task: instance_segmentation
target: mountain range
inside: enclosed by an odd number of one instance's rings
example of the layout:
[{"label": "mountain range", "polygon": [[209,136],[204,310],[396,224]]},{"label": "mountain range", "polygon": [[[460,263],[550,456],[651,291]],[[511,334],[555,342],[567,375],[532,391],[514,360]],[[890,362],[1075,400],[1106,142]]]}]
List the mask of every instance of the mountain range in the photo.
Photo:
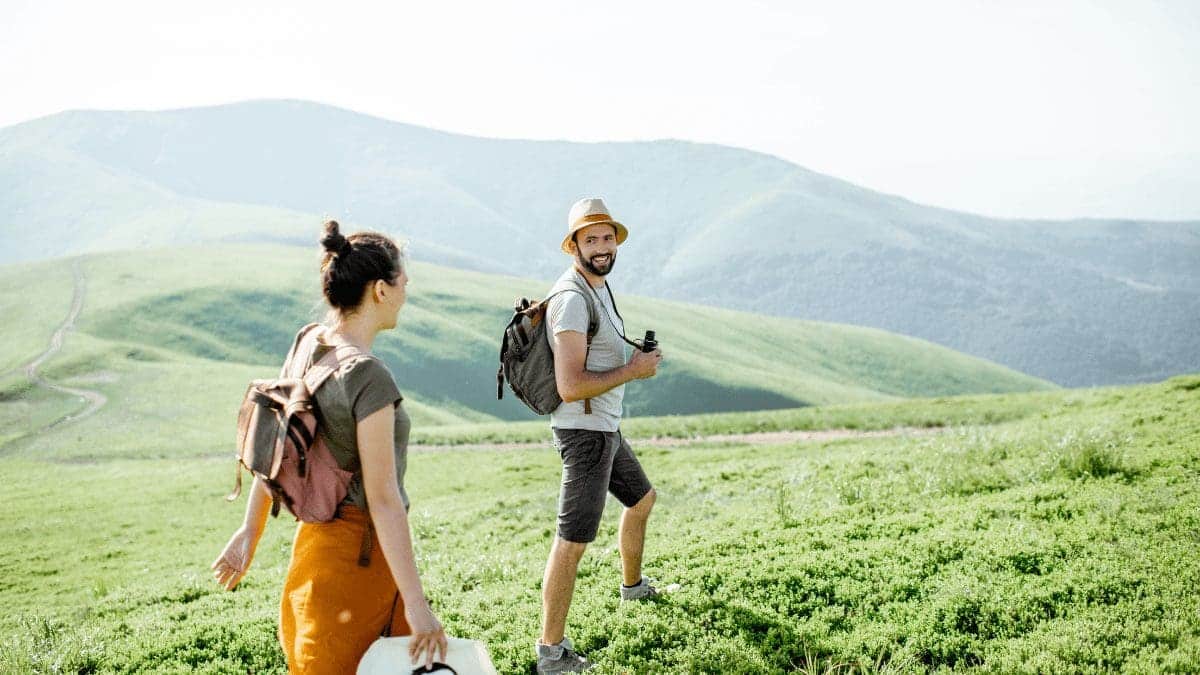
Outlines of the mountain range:
[{"label": "mountain range", "polygon": [[587,143],[485,139],[432,130],[302,101],[260,101],[162,112],[72,111],[0,129],[1,264],[106,250],[223,242],[269,242],[313,247],[321,218],[336,217],[348,228],[377,228],[411,239],[416,258],[452,267],[549,280],[569,262],[558,250],[568,208],[578,197],[600,195],[630,231],[613,276],[617,291],[775,315],[874,327],[926,339],[1066,386],[1147,381],[1200,369],[1200,222],[1000,220],[925,206],[825,176],[772,156],[735,148],[678,141]]}]

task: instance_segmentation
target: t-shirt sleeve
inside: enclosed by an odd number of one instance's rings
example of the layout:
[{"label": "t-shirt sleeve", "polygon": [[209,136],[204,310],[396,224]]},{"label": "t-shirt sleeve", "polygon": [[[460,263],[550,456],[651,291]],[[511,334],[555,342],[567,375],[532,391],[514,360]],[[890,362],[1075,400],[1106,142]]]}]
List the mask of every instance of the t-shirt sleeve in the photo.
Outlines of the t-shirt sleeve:
[{"label": "t-shirt sleeve", "polygon": [[552,299],[548,307],[547,315],[551,336],[566,331],[575,331],[586,335],[589,321],[587,302],[581,294],[573,292],[563,292]]},{"label": "t-shirt sleeve", "polygon": [[346,390],[355,421],[358,422],[385,407],[394,407],[403,399],[390,372],[382,362],[374,358],[364,358],[351,365],[345,376],[346,380]]}]

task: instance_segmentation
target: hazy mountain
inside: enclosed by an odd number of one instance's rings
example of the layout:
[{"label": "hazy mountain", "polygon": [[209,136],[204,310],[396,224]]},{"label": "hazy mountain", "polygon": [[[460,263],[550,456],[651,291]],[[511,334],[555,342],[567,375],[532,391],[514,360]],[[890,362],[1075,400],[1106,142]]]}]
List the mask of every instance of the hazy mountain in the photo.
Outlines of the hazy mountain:
[{"label": "hazy mountain", "polygon": [[925,338],[1065,385],[1149,381],[1200,368],[1200,223],[999,220],[927,207],[815,173],[776,158],[740,149],[672,141],[588,144],[471,138],[407,125],[305,102],[271,101],[165,112],[69,112],[0,130],[0,201],[3,263],[134,245],[266,240],[310,245],[322,215],[409,236],[419,258],[479,270],[548,278],[567,263],[557,249],[570,203],[579,196],[602,195],[632,233],[617,266],[624,291],[781,315],[865,325]]}]

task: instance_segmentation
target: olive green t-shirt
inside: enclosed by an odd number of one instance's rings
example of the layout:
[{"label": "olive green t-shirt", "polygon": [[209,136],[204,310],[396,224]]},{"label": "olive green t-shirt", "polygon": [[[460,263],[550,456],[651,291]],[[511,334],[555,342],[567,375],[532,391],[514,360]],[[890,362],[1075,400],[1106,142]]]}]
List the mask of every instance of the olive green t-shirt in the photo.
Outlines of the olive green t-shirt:
[{"label": "olive green t-shirt", "polygon": [[[367,505],[362,479],[357,441],[357,422],[385,407],[394,407],[394,452],[398,485],[404,505],[408,508],[409,500],[404,484],[407,460],[407,447],[411,425],[409,417],[402,405],[403,398],[389,370],[383,362],[373,355],[365,354],[342,365],[317,391],[314,398],[318,425],[333,456],[342,469],[355,472],[355,477],[343,502],[365,509]],[[305,340],[308,353],[306,366],[310,366],[324,356],[332,347],[319,339]]]}]

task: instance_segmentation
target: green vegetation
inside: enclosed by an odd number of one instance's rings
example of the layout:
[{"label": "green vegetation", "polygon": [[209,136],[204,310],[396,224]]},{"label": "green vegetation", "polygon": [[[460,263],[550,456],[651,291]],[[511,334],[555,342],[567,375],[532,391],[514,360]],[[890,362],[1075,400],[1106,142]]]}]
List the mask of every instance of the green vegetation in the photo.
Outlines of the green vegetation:
[{"label": "green vegetation", "polygon": [[[1200,667],[1200,596],[1196,596],[1200,453],[1200,375],[1147,386],[1043,393],[923,401],[768,413],[762,424],[778,429],[832,420],[842,427],[880,428],[927,423],[950,425],[941,434],[750,446],[729,442],[638,449],[660,494],[647,551],[648,573],[683,588],[659,602],[626,607],[617,603],[616,504],[610,503],[599,537],[583,561],[569,629],[579,647],[601,663],[601,672],[821,672],[838,665],[873,673],[960,669],[979,672],[1194,671]],[[233,475],[231,459],[158,458],[148,443],[124,459],[48,461],[23,452],[0,459],[0,479],[7,488],[0,529],[0,672],[280,672],[283,664],[275,642],[275,615],[293,527],[283,520],[271,523],[252,571],[237,593],[224,593],[207,579],[207,565],[241,518],[241,507],[221,501]],[[493,438],[486,424],[475,437],[459,427],[460,449],[412,454],[408,486],[414,501],[412,520],[427,590],[451,632],[486,640],[502,672],[529,672],[538,619],[541,570],[553,530],[559,461],[549,448],[498,452],[471,446]],[[752,414],[688,418],[689,429],[732,432],[751,429]],[[677,433],[682,419],[641,419],[641,433]],[[128,438],[99,428],[92,440],[102,446]],[[165,439],[175,423],[165,421],[142,431]]]},{"label": "green vegetation", "polygon": [[[569,632],[606,672],[821,672],[841,665],[869,672],[974,671],[1193,670],[1200,666],[1200,602],[1187,582],[1200,572],[1195,556],[1200,458],[1200,375],[1132,388],[1067,391],[918,341],[834,325],[754,318],[759,336],[733,346],[747,315],[634,298],[621,304],[631,326],[653,324],[677,349],[655,397],[668,402],[708,388],[699,401],[805,392],[803,400],[836,403],[762,411],[651,417],[631,386],[630,438],[687,438],[766,431],[921,428],[937,433],[751,445],[734,437],[670,447],[634,442],[660,494],[648,552],[648,573],[683,588],[662,601],[630,608],[618,605],[615,503],[582,567]],[[0,529],[0,672],[279,672],[284,667],[275,640],[277,604],[294,528],[285,521],[272,522],[250,575],[236,594],[218,591],[206,568],[241,518],[241,508],[220,499],[233,483],[232,418],[246,381],[272,373],[295,325],[318,314],[310,250],[238,246],[84,258],[88,292],[77,328],[42,372],[56,382],[104,393],[110,401],[99,413],[77,422],[45,428],[81,407],[78,400],[32,388],[17,374],[0,378],[0,480],[6,487]],[[486,640],[502,672],[529,672],[539,614],[541,570],[553,531],[559,467],[544,420],[503,423],[476,401],[492,396],[495,332],[512,297],[541,290],[536,282],[417,265],[401,329],[378,344],[402,384],[418,443],[457,446],[426,453],[415,445],[408,465],[413,527],[427,590],[451,632]],[[687,328],[697,312],[713,326],[704,340]],[[1009,388],[1041,391],[946,397],[952,391],[994,392]],[[531,442],[536,447],[496,451],[489,444]],[[69,273],[48,286],[70,285]]]}]

